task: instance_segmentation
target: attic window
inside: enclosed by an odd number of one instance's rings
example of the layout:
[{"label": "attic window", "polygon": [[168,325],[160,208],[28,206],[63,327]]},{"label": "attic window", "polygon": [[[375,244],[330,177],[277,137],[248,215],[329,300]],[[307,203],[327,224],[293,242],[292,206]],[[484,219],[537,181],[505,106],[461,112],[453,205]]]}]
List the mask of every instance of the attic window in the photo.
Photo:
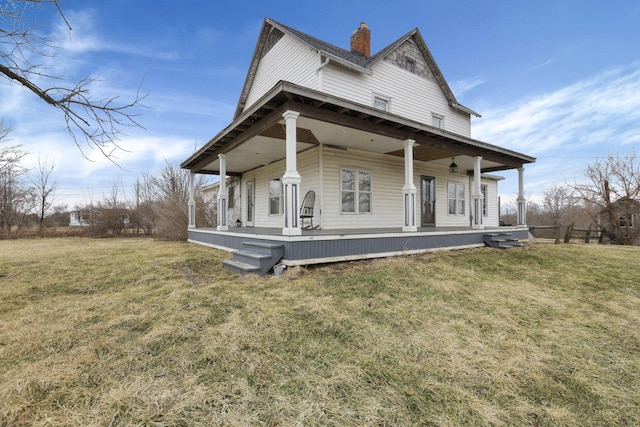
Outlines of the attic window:
[{"label": "attic window", "polygon": [[415,73],[416,63],[416,61],[410,58],[405,58],[405,69],[410,72],[413,73]]},{"label": "attic window", "polygon": [[432,126],[440,129],[444,129],[444,117],[440,115],[434,114],[432,114]]},{"label": "attic window", "polygon": [[373,107],[383,111],[389,111],[389,99],[378,96],[375,96],[374,98]]}]

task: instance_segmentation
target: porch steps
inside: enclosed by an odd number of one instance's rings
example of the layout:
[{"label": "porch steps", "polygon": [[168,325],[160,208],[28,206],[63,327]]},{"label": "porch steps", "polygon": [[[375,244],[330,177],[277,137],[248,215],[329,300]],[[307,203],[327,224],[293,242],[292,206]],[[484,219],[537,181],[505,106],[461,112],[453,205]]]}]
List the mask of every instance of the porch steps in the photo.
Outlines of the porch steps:
[{"label": "porch steps", "polygon": [[523,246],[517,238],[513,237],[512,233],[508,232],[499,232],[497,233],[488,233],[483,235],[483,240],[486,245],[493,248],[502,249],[506,249],[514,247],[518,247]]},{"label": "porch steps", "polygon": [[242,242],[243,249],[235,252],[232,259],[223,261],[223,265],[233,271],[245,274],[255,274],[264,275],[284,256],[284,246],[279,244],[256,242]]}]

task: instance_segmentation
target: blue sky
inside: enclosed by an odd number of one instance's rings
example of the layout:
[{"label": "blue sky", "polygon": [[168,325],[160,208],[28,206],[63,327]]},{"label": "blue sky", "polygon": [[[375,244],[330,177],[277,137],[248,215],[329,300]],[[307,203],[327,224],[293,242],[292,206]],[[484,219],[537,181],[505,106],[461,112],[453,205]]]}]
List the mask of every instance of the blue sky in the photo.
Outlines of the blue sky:
[{"label": "blue sky", "polygon": [[[56,57],[45,60],[52,74],[67,76],[71,80],[91,76],[101,80],[93,87],[97,94],[119,95],[125,101],[133,98],[139,86],[148,95],[138,118],[144,129],[128,128],[119,144],[129,151],[116,153],[118,167],[95,151],[87,150],[85,159],[64,130],[63,116],[18,85],[0,81],[0,115],[13,130],[10,140],[31,152],[26,162],[36,166],[38,158],[55,163],[54,178],[58,186],[57,201],[71,205],[105,197],[117,181],[129,192],[136,177],[159,170],[166,161],[180,162],[230,123],[264,17],[268,17],[347,49],[350,35],[364,20],[372,31],[372,54],[380,50],[417,26],[460,103],[483,115],[472,120],[472,137],[537,157],[538,161],[525,169],[526,195],[536,201],[547,187],[581,179],[587,165],[608,154],[626,155],[640,147],[640,2],[623,0],[607,3],[589,0],[409,1],[267,1],[143,0],[61,0],[61,7],[73,29],[70,33],[54,10],[37,13],[37,29],[61,47]],[[500,191],[504,201],[516,199],[517,173],[505,171]]]}]

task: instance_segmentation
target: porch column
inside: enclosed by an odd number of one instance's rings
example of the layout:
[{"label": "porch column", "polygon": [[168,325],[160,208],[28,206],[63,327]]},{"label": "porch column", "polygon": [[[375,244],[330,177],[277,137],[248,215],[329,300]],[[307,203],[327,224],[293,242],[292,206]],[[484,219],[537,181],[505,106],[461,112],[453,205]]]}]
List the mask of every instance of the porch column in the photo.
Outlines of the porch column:
[{"label": "porch column", "polygon": [[417,231],[416,218],[416,196],[417,190],[414,184],[413,179],[414,170],[413,167],[413,148],[416,140],[408,139],[404,141],[405,178],[405,183],[402,189],[404,202],[404,221],[402,231],[407,232]]},{"label": "porch column", "polygon": [[195,174],[190,171],[189,180],[189,191],[188,214],[188,229],[196,228],[195,212],[196,210],[195,198],[194,189],[194,178]]},{"label": "porch column", "polygon": [[299,217],[300,189],[301,178],[297,170],[297,159],[296,146],[297,142],[296,123],[299,113],[288,109],[283,115],[286,122],[286,169],[282,179],[284,198],[284,226],[282,234],[291,236],[302,234]]},{"label": "porch column", "polygon": [[218,154],[220,167],[219,184],[219,191],[217,197],[217,215],[218,221],[217,230],[223,231],[228,230],[227,216],[228,194],[226,184],[226,156],[223,154]]},{"label": "porch column", "polygon": [[524,177],[523,179],[524,171],[524,167],[518,168],[518,172],[519,188],[517,202],[518,209],[517,214],[517,225],[526,225],[526,201],[524,195]]},{"label": "porch column", "polygon": [[482,157],[476,156],[474,159],[474,179],[472,192],[473,206],[473,218],[472,229],[483,229],[483,195],[481,189],[481,163]]}]

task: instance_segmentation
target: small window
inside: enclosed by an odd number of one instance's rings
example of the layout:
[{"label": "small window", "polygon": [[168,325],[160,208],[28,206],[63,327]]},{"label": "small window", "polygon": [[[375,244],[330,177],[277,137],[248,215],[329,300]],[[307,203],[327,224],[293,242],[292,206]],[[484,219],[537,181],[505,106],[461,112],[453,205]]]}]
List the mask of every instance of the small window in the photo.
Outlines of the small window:
[{"label": "small window", "polygon": [[448,183],[448,213],[451,215],[464,215],[465,211],[465,185],[457,183]]},{"label": "small window", "polygon": [[359,214],[371,213],[371,172],[346,169],[341,169],[341,212]]},{"label": "small window", "polygon": [[626,227],[633,228],[634,226],[634,216],[632,215],[623,216],[625,215],[621,216],[620,217],[619,221],[620,227]]},{"label": "small window", "polygon": [[405,58],[405,69],[410,72],[413,73],[415,73],[416,61],[410,58]]},{"label": "small window", "polygon": [[482,214],[483,216],[487,216],[487,194],[488,188],[486,184],[481,184],[481,192],[483,197],[482,202]]},{"label": "small window", "polygon": [[283,191],[282,184],[280,179],[271,179],[269,185],[269,215],[281,215],[283,212]]},{"label": "small window", "polygon": [[432,126],[437,128],[444,129],[444,117],[440,115],[433,114],[432,117]]},{"label": "small window", "polygon": [[375,98],[374,96],[374,108],[376,108],[383,111],[389,111],[389,100],[381,97],[376,96]]}]

